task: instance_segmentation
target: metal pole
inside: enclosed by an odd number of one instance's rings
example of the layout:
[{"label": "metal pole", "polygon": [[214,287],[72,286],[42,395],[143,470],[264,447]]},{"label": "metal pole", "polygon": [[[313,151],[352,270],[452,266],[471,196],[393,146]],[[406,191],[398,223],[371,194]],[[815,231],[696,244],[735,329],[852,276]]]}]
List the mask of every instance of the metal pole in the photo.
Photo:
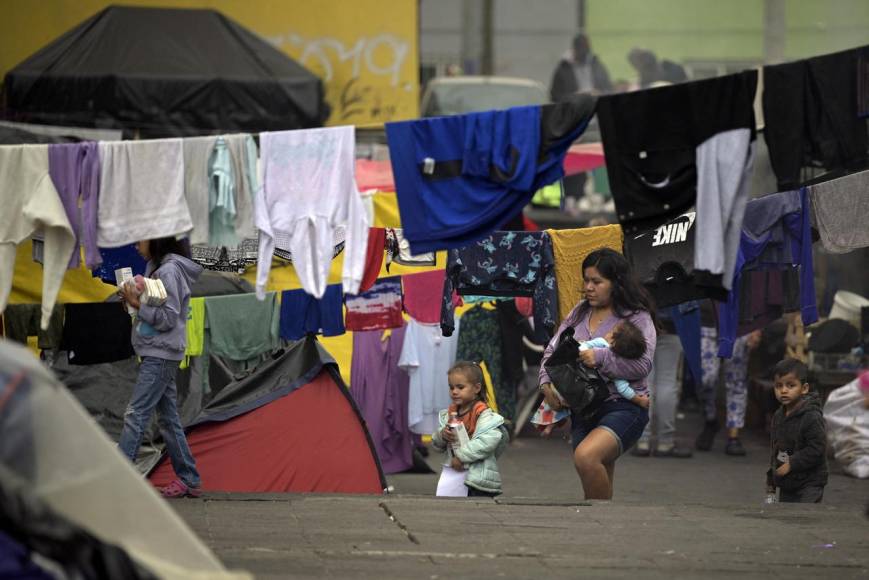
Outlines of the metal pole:
[{"label": "metal pole", "polygon": [[482,31],[481,73],[484,75],[493,75],[495,71],[494,62],[493,32],[494,22],[494,0],[483,0]]},{"label": "metal pole", "polygon": [[774,64],[783,62],[785,58],[786,28],[786,0],[765,0],[764,11],[764,60],[765,64]]},{"label": "metal pole", "polygon": [[585,0],[577,0],[577,27],[580,32],[585,32],[586,26],[586,4]]},{"label": "metal pole", "polygon": [[461,58],[461,63],[464,74],[475,74],[477,66],[473,40],[475,35],[473,23],[477,20],[474,16],[474,4],[473,0],[463,0],[462,5],[462,23],[461,27],[462,33]]}]

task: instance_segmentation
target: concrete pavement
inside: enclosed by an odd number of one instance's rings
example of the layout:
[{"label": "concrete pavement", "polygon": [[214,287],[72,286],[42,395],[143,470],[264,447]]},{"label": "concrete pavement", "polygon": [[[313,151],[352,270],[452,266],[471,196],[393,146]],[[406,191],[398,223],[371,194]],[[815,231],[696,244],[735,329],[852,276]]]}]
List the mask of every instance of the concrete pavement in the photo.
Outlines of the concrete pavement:
[{"label": "concrete pavement", "polygon": [[228,566],[247,569],[260,578],[523,578],[542,577],[647,578],[696,577],[869,578],[869,522],[862,513],[869,494],[867,483],[844,476],[834,467],[823,505],[763,505],[766,447],[762,438],[746,440],[750,455],[741,459],[723,455],[723,438],[714,451],[687,460],[625,457],[618,461],[614,502],[583,502],[579,482],[570,462],[570,449],[564,441],[519,438],[501,459],[506,493],[497,500],[460,500],[432,498],[437,475],[399,474],[388,478],[396,493],[385,496],[270,495],[214,494],[199,500],[175,501],[172,505]]}]

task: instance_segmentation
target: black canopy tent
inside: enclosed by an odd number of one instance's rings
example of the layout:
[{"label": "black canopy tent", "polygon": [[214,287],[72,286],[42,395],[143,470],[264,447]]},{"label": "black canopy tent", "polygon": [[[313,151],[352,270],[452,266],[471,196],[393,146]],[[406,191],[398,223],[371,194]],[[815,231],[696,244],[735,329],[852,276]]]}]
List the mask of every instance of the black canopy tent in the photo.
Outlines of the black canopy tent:
[{"label": "black canopy tent", "polygon": [[148,8],[111,6],[84,21],[12,69],[4,78],[5,116],[10,119],[36,123],[116,128],[139,131],[141,136],[180,136],[219,132],[299,129],[321,126],[329,114],[321,81],[312,73],[244,27],[213,10]]}]

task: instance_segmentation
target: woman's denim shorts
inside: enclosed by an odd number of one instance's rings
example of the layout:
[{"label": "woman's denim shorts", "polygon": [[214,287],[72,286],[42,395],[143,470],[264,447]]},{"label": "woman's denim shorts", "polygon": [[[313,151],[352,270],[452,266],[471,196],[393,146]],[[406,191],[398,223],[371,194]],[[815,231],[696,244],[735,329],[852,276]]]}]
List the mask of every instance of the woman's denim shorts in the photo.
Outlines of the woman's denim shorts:
[{"label": "woman's denim shorts", "polygon": [[614,435],[619,445],[619,455],[627,451],[636,444],[643,432],[649,420],[648,410],[624,399],[606,400],[597,411],[591,417],[583,419],[571,413],[572,422],[571,439],[574,451],[584,438],[594,429],[599,427],[605,429]]}]

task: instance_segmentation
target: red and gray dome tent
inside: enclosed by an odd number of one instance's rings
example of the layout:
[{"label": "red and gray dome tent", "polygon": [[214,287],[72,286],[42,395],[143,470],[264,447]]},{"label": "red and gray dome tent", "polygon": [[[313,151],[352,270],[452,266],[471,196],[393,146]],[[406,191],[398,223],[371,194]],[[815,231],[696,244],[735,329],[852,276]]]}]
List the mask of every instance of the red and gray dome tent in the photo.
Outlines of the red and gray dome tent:
[{"label": "red and gray dome tent", "polygon": [[53,41],[11,70],[4,78],[5,117],[12,120],[46,124],[126,129],[149,137],[194,135],[215,132],[278,130],[318,127],[326,120],[329,111],[320,79],[260,37],[215,10],[202,9],[172,9],[114,6],[104,9]]}]

